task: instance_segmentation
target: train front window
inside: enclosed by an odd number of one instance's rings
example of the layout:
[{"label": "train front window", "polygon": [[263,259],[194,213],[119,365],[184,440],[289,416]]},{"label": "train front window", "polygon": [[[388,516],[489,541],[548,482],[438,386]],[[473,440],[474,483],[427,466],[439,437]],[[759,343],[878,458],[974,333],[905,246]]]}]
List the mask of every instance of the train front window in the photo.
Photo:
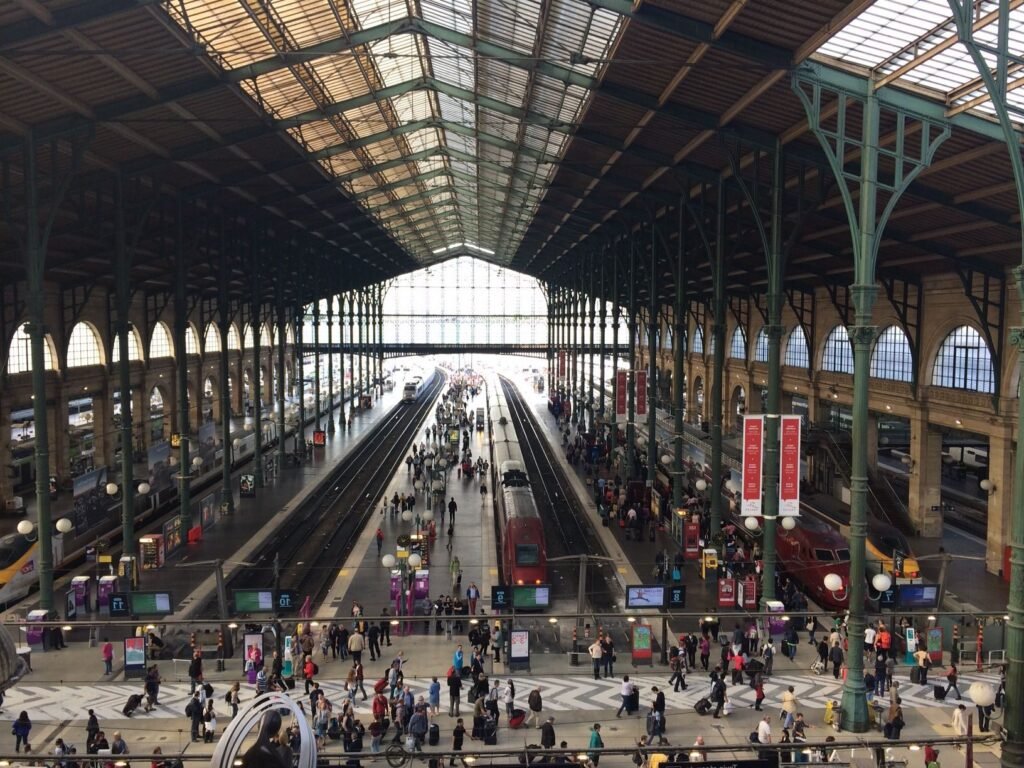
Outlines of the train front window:
[{"label": "train front window", "polygon": [[516,565],[521,566],[535,566],[539,564],[539,549],[537,545],[531,544],[516,544]]},{"label": "train front window", "polygon": [[830,562],[835,559],[832,551],[824,549],[814,549],[814,555],[816,560],[826,562]]},{"label": "train front window", "polygon": [[840,549],[836,551],[837,560],[845,562],[850,560],[850,553],[848,549]]},{"label": "train front window", "polygon": [[909,552],[909,545],[902,536],[895,532],[881,535],[878,539],[879,548],[884,555],[891,557],[896,550],[905,554]]},{"label": "train front window", "polygon": [[18,534],[9,534],[0,538],[0,569],[6,569],[23,557],[32,545],[25,536]]}]

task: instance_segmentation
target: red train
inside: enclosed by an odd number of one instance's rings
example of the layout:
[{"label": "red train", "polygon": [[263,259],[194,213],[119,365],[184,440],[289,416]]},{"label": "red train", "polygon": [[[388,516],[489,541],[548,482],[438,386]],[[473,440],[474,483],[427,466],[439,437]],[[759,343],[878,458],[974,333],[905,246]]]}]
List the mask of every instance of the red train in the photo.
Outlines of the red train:
[{"label": "red train", "polygon": [[[845,610],[848,606],[848,593],[850,582],[850,555],[847,540],[824,522],[810,515],[802,515],[795,529],[787,532],[780,524],[776,528],[776,544],[778,567],[801,584],[807,597],[822,607],[834,610]],[[840,589],[834,591],[826,588],[825,579],[830,573],[840,577],[842,583]]]}]

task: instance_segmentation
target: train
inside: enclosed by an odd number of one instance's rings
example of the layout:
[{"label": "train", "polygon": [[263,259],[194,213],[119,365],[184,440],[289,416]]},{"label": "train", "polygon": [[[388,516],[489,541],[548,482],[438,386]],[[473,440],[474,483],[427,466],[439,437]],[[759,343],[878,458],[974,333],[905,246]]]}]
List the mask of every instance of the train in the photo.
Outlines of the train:
[{"label": "train", "polygon": [[543,525],[523,459],[517,435],[509,417],[509,409],[499,386],[496,381],[488,390],[488,409],[491,440],[491,465],[494,470],[495,497],[498,505],[502,574],[504,582],[515,586],[548,584],[547,556]]},{"label": "train", "polygon": [[407,380],[403,387],[402,403],[414,403],[418,401],[420,395],[425,387],[424,379],[418,375]]},{"label": "train", "polygon": [[30,540],[25,536],[16,532],[0,536],[0,606],[7,606],[27,596],[38,582],[37,561],[39,551],[38,540]]}]

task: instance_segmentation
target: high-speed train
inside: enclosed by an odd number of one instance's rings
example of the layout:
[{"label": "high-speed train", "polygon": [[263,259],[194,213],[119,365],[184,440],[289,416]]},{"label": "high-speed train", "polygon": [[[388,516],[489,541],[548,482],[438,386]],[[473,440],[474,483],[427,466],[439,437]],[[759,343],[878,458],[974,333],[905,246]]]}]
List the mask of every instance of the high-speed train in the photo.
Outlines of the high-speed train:
[{"label": "high-speed train", "polygon": [[503,580],[512,585],[536,585],[548,583],[547,558],[543,526],[526,471],[515,430],[508,416],[509,412],[500,388],[496,385],[488,388],[488,411],[492,442],[491,447],[491,464],[495,469],[495,494],[499,510],[500,544]]},{"label": "high-speed train", "polygon": [[420,394],[425,386],[422,377],[418,376],[414,376],[406,381],[403,388],[403,392],[402,403],[413,403],[417,402]]}]

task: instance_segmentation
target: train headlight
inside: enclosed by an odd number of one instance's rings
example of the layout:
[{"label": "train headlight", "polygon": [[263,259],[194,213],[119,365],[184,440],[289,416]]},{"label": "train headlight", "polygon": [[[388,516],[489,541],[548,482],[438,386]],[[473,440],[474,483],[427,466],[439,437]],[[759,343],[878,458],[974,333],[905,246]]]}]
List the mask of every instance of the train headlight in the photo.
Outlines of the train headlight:
[{"label": "train headlight", "polygon": [[518,579],[516,583],[518,584],[516,585],[523,585],[524,583],[525,582],[521,579]]},{"label": "train headlight", "polygon": [[539,585],[543,582],[539,579],[536,579],[535,581],[535,585]]}]

